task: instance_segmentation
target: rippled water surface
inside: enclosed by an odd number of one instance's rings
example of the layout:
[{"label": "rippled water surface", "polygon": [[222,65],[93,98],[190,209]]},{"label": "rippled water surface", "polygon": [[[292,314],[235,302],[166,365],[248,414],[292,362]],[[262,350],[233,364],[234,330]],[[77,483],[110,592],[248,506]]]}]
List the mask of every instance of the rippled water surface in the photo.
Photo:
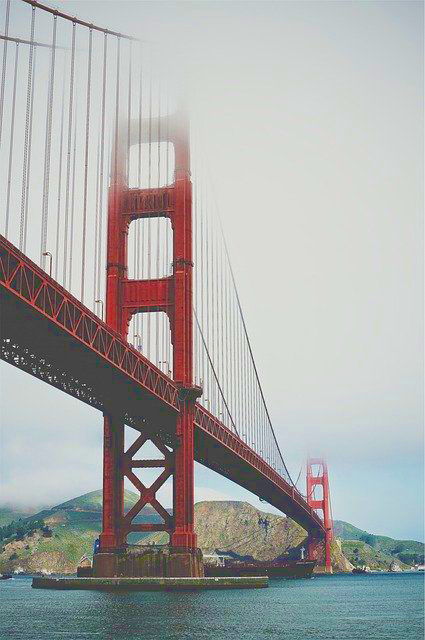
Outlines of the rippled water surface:
[{"label": "rippled water surface", "polygon": [[423,601],[424,576],[419,574],[373,574],[317,577],[311,580],[271,580],[269,589],[251,590],[157,593],[129,592],[52,591],[31,589],[31,579],[22,577],[0,582],[0,639],[16,638],[40,640],[82,640],[98,638],[102,640],[198,639],[254,640],[259,639],[316,640],[418,640],[424,637]]}]

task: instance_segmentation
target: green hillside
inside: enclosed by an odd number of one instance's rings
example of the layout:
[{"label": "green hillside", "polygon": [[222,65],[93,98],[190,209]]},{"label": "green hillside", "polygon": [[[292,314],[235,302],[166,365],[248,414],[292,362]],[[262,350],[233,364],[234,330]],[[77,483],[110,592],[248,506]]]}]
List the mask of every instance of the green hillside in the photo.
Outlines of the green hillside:
[{"label": "green hillside", "polygon": [[371,534],[352,525],[343,521],[334,521],[334,528],[335,536],[341,539],[344,554],[354,566],[365,564],[373,568],[387,568],[389,563],[396,560],[403,569],[418,563],[423,563],[424,559],[424,544],[413,540],[397,540],[390,537]]},{"label": "green hillside", "polygon": [[[102,511],[102,490],[96,490],[88,493],[60,504],[54,507],[41,511],[36,515],[44,518],[47,517],[51,517],[55,514],[60,513],[68,513],[71,522],[75,518],[75,514],[81,513],[88,514],[100,514],[100,518]],[[138,498],[137,494],[127,490],[124,490],[124,504],[125,510],[129,509],[134,505]]]},{"label": "green hillside", "polygon": [[[44,510],[38,513],[35,517],[43,519],[47,525],[56,530],[65,527],[67,531],[78,534],[89,531],[95,534],[92,543],[100,532],[102,521],[102,490],[97,490],[65,502],[50,509]],[[139,523],[149,521],[161,521],[156,511],[147,505],[141,513],[133,521]],[[138,500],[138,495],[130,490],[124,490],[124,508],[125,512],[131,509]],[[129,542],[134,542],[143,537],[143,534],[138,533],[129,535]]]},{"label": "green hillside", "polygon": [[[49,571],[55,573],[74,573],[79,560],[84,553],[91,555],[94,541],[101,531],[102,517],[102,491],[94,491],[39,512],[28,517],[28,513],[8,507],[1,510],[5,523],[22,518],[23,522],[44,521],[48,531],[39,528],[33,532],[33,527],[27,527],[28,534],[19,536],[7,534],[0,549],[0,571],[12,571],[20,567],[25,571]],[[232,551],[241,555],[251,555],[259,559],[272,559],[282,554],[299,557],[301,547],[305,545],[305,532],[295,523],[289,519],[275,514],[266,514],[247,503],[229,501],[225,502],[202,502],[195,505],[195,521],[199,544],[203,550],[209,552],[215,549]],[[351,566],[347,561],[356,566],[365,564],[374,569],[387,569],[395,559],[403,569],[423,560],[424,544],[414,541],[402,541],[383,536],[372,535],[343,521],[334,521],[335,539],[332,549],[332,561],[336,570],[350,570]],[[164,534],[148,534],[134,533],[129,536],[129,543],[146,542],[166,543],[168,537]],[[136,518],[134,522],[160,522],[160,516],[148,505]],[[136,503],[138,495],[130,491],[125,491],[124,499],[126,512]],[[261,523],[266,516],[268,526],[265,530]]]}]

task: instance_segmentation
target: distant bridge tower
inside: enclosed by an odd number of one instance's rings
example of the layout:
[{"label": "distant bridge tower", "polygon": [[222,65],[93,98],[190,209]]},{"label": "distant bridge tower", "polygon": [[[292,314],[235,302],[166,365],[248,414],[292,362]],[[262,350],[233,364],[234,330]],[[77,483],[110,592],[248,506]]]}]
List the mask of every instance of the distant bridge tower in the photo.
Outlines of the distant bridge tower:
[{"label": "distant bridge tower", "polygon": [[[325,571],[330,573],[332,571],[330,550],[330,544],[333,537],[333,525],[331,515],[328,471],[326,462],[322,459],[316,458],[310,458],[307,462],[307,501],[310,507],[313,509],[322,511],[325,530],[324,549],[324,563]],[[309,559],[317,559],[320,540],[318,533],[310,530],[308,541],[308,555]],[[322,487],[321,497],[314,494],[316,486]],[[318,468],[316,476],[313,471],[313,467]]]}]

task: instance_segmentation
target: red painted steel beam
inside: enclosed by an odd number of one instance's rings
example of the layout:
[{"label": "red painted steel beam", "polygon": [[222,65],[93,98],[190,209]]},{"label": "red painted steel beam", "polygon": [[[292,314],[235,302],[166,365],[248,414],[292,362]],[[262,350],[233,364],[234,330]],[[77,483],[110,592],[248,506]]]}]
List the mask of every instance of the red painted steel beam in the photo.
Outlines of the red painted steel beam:
[{"label": "red painted steel beam", "polygon": [[166,186],[161,188],[149,189],[131,189],[127,188],[124,193],[122,201],[122,214],[126,214],[131,221],[142,218],[163,217],[170,217],[175,209],[175,193],[174,186]]},{"label": "red painted steel beam", "polygon": [[141,312],[163,312],[167,314],[170,320],[170,325],[173,330],[174,285],[174,281],[172,277],[165,277],[165,278],[145,280],[131,280],[123,279],[121,283],[121,301],[122,319],[121,324],[127,334],[129,322],[133,314]]},{"label": "red painted steel beam", "polygon": [[126,378],[138,385],[164,405],[175,412],[179,412],[178,388],[173,381],[134,348],[65,289],[2,236],[0,234],[0,284],[3,290],[9,292],[23,303],[48,319],[51,323],[77,341]]},{"label": "red painted steel beam", "polygon": [[152,524],[154,523],[135,523],[130,526],[128,530],[130,532],[144,532],[151,533],[159,531],[162,531],[170,533],[170,528],[166,524],[158,523]]}]

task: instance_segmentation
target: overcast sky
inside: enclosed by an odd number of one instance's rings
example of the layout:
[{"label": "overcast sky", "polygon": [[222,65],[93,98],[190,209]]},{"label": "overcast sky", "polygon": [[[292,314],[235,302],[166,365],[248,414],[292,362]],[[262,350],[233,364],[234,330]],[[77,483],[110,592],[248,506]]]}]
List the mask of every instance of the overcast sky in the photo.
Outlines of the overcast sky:
[{"label": "overcast sky", "polygon": [[[163,50],[177,83],[188,85],[191,107],[200,127],[256,359],[280,445],[292,475],[296,476],[308,453],[328,458],[334,516],[375,533],[423,540],[423,5],[417,2],[68,2],[65,10],[97,24],[167,44]],[[2,363],[1,500],[52,504],[101,486],[101,414]],[[257,498],[197,466],[197,499],[213,498],[248,499],[259,507]]]}]

